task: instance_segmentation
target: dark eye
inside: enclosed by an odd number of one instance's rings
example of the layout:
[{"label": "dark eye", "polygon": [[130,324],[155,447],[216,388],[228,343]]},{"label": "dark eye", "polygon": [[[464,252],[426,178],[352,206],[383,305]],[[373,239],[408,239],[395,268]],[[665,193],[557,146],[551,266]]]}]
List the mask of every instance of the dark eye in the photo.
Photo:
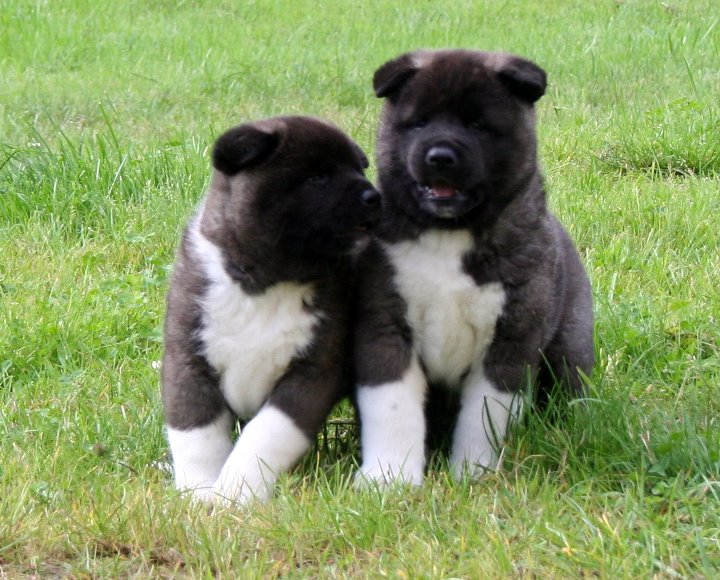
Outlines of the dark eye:
[{"label": "dark eye", "polygon": [[490,129],[486,122],[480,119],[477,119],[472,121],[467,125],[471,128],[475,130],[482,131],[489,131]]},{"label": "dark eye", "polygon": [[424,128],[427,124],[427,120],[423,119],[416,119],[408,121],[403,124],[403,128],[406,130],[416,130]]},{"label": "dark eye", "polygon": [[484,133],[488,133],[496,135],[500,135],[496,128],[488,123],[482,119],[476,119],[466,124],[469,128],[477,132]]},{"label": "dark eye", "polygon": [[329,179],[329,175],[326,173],[317,173],[310,176],[306,179],[306,183],[315,184],[321,184],[326,183]]}]

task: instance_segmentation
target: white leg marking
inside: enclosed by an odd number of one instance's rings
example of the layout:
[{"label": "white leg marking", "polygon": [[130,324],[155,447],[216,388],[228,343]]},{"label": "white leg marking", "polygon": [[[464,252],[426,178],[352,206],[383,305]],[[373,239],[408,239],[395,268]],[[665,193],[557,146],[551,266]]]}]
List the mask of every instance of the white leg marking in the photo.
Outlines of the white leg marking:
[{"label": "white leg marking", "polygon": [[466,470],[471,476],[480,475],[487,470],[493,470],[497,467],[498,451],[504,440],[510,418],[518,411],[520,397],[508,392],[498,390],[480,371],[475,378],[471,377],[464,388],[461,399],[461,406],[453,439],[450,461],[454,476],[460,478]]},{"label": "white leg marking", "polygon": [[224,466],[212,490],[214,496],[207,499],[220,503],[236,502],[245,503],[255,498],[261,501],[269,500],[276,478],[295,464],[311,445],[311,441],[296,425],[290,417],[282,411],[266,404],[260,411],[245,427]]},{"label": "white leg marking", "polygon": [[363,462],[356,479],[357,483],[361,485],[366,480],[387,484],[397,480],[416,485],[422,484],[425,462],[425,436],[426,426],[424,412],[424,402],[427,388],[425,377],[414,355],[410,366],[401,380],[377,386],[361,386],[358,390],[357,402],[362,425],[361,442]]},{"label": "white leg marking", "polygon": [[231,432],[233,420],[230,412],[225,412],[212,423],[205,426],[183,431],[167,427],[167,436],[173,460],[173,465],[176,487],[181,490],[192,489],[196,496],[201,497],[215,482],[225,462],[232,451]]}]

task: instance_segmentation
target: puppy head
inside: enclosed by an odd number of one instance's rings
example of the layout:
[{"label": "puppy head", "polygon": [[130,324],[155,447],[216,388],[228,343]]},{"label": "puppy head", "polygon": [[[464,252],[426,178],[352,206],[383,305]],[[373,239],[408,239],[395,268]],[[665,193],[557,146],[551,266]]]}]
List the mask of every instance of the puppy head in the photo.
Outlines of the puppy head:
[{"label": "puppy head", "polygon": [[[528,60],[508,54],[455,50],[410,52],[386,63],[375,72],[373,82],[376,95],[386,100],[379,138],[378,161],[383,190],[409,213],[439,225],[444,221],[462,218],[492,197],[510,195],[516,185],[536,170],[536,148],[533,105],[546,91],[546,75],[542,69]],[[392,183],[384,183],[388,176],[392,176]]]},{"label": "puppy head", "polygon": [[363,174],[369,163],[360,148],[340,130],[326,122],[310,117],[278,117],[233,127],[217,139],[212,154],[214,173],[203,215],[202,232],[224,250],[229,270],[246,255],[253,252],[271,263],[280,254],[301,259],[314,256],[334,256],[350,252],[368,236],[368,230],[376,223],[379,216],[380,196]]}]

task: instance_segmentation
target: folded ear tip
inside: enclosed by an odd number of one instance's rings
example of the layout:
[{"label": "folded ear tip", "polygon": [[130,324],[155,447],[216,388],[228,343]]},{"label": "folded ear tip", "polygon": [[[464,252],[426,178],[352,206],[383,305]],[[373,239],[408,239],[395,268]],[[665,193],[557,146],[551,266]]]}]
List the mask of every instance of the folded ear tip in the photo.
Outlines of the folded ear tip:
[{"label": "folded ear tip", "polygon": [[232,176],[245,169],[261,162],[273,152],[279,143],[279,138],[277,134],[264,131],[253,124],[246,124],[231,128],[220,136],[216,141],[212,153],[212,164],[218,170],[228,175]]},{"label": "folded ear tip", "polygon": [[373,86],[375,94],[378,98],[384,98],[389,96],[397,91],[417,72],[418,68],[413,57],[415,53],[406,53],[385,63],[376,70],[373,76]]},{"label": "folded ear tip", "polygon": [[500,79],[512,93],[526,101],[533,103],[540,99],[545,93],[547,86],[547,75],[543,68],[528,60],[517,57],[507,62],[509,63],[498,71],[498,76]]}]

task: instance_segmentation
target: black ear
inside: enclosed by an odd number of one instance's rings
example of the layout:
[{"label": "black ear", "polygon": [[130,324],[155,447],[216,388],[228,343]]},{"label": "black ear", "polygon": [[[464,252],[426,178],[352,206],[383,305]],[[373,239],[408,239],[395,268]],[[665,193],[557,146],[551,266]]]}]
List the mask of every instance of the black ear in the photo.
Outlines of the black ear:
[{"label": "black ear", "polygon": [[212,156],[213,166],[218,170],[230,176],[234,175],[243,170],[259,164],[269,157],[277,148],[280,142],[280,134],[263,131],[250,123],[232,128],[219,137],[214,146]]},{"label": "black ear", "polygon": [[514,95],[530,103],[533,103],[540,99],[545,93],[547,82],[546,74],[544,70],[535,64],[527,60],[515,57],[511,59],[498,70],[498,76],[501,81]]},{"label": "black ear", "polygon": [[375,93],[378,98],[384,98],[398,91],[417,72],[418,68],[414,60],[412,53],[407,53],[397,58],[387,62],[375,71],[373,79],[373,85]]}]

